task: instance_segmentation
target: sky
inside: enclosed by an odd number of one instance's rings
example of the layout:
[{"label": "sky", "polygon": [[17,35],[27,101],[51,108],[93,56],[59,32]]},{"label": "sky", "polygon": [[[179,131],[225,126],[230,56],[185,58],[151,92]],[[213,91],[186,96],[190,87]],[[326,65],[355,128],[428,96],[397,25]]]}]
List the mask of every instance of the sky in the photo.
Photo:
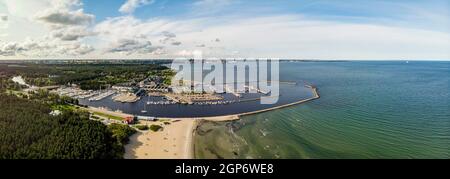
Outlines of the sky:
[{"label": "sky", "polygon": [[194,54],[201,54],[205,58],[261,58],[347,60],[450,60],[450,1],[444,0],[221,0],[0,0],[0,59],[145,59],[192,58]]}]

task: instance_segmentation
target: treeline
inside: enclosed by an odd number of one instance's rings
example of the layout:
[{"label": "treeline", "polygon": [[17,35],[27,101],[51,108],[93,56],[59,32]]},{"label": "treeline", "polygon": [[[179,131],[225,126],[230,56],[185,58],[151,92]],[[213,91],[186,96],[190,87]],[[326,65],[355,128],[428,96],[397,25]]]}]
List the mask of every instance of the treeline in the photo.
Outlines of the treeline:
[{"label": "treeline", "polygon": [[164,69],[166,70],[161,70],[151,71],[150,74],[151,77],[157,77],[161,78],[163,84],[170,86],[172,78],[176,75],[176,72],[171,69]]},{"label": "treeline", "polygon": [[0,76],[0,90],[4,90],[8,89],[18,91],[23,89],[27,87],[22,85],[21,85],[12,81],[11,78],[8,78]]},{"label": "treeline", "polygon": [[159,71],[163,71],[169,68],[158,64],[150,64],[144,63],[140,64],[136,63],[126,64],[128,63],[120,64],[33,64],[22,64],[22,66],[9,66],[0,64],[0,76],[5,75],[9,77],[16,75],[21,75],[28,84],[38,86],[60,85],[73,84],[78,84],[83,90],[97,90],[101,88],[105,88],[108,85],[113,85],[123,83],[136,83],[146,78],[151,74]]},{"label": "treeline", "polygon": [[86,112],[63,111],[62,115],[54,116],[50,115],[51,110],[48,104],[26,99],[19,98],[13,95],[0,94],[0,159],[118,159],[123,158],[125,139],[135,132],[127,126],[113,127],[108,127],[99,122],[89,120],[89,114]]},{"label": "treeline", "polygon": [[69,104],[78,105],[79,103],[79,101],[77,99],[65,96],[59,96],[58,94],[49,92],[50,91],[44,90],[39,90],[37,91],[30,91],[27,96],[23,96],[23,98],[27,98],[31,100],[38,101],[42,103],[45,103],[49,105],[64,105]]},{"label": "treeline", "polygon": [[61,84],[66,84],[70,83],[75,84],[79,84],[81,89],[86,90],[97,90],[101,88],[105,88],[109,86],[118,84],[125,83],[135,84],[147,78],[152,71],[159,71],[167,69],[167,67],[151,64],[119,64],[99,64],[95,65],[91,64],[89,65],[83,65],[71,66],[67,69],[56,74],[57,77],[55,79],[56,83]]}]

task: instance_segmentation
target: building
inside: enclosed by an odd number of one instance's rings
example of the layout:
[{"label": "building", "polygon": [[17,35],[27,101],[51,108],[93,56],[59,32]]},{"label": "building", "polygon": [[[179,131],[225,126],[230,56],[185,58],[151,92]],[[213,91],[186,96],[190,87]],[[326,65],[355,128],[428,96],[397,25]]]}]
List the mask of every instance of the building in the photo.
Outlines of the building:
[{"label": "building", "polygon": [[134,124],[135,120],[135,118],[130,116],[131,117],[125,117],[123,122],[126,124]]},{"label": "building", "polygon": [[115,85],[117,86],[112,86],[112,89],[116,90],[120,92],[128,92],[133,91],[133,87],[127,86],[123,86]]},{"label": "building", "polygon": [[137,121],[138,120],[149,121],[157,121],[157,118],[153,117],[140,116],[136,116]]},{"label": "building", "polygon": [[53,112],[52,110],[49,114],[53,116],[58,116],[62,114],[62,112],[58,110],[54,110]]}]

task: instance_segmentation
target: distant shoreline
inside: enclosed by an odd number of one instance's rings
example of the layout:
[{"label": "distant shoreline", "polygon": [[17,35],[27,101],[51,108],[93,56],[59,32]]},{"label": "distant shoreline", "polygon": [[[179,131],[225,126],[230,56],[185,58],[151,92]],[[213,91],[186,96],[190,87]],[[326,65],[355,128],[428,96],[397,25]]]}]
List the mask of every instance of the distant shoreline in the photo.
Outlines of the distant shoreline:
[{"label": "distant shoreline", "polygon": [[[162,62],[173,61],[173,59],[112,59],[103,58],[105,59],[0,59],[0,64],[9,64],[22,63],[31,61],[48,62],[61,62],[65,61],[73,63],[73,62],[80,61],[84,62],[88,61],[97,62],[111,61],[116,62],[123,62],[123,61],[127,62],[138,61],[143,62],[141,61]],[[424,59],[291,59],[277,58],[282,62],[287,62],[291,61],[300,62],[356,62],[360,61],[365,62],[384,62],[389,61],[394,62],[398,61],[399,62],[405,61],[416,62],[450,62],[450,59],[428,59],[430,60]]]}]

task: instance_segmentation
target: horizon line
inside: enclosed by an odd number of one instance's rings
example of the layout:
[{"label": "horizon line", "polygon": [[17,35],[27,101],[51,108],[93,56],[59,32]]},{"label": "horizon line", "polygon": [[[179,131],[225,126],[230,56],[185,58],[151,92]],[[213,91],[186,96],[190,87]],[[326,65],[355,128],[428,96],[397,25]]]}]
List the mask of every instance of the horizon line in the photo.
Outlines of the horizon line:
[{"label": "horizon line", "polygon": [[[203,60],[213,59],[218,60],[238,60],[236,61],[251,59],[278,59],[281,61],[450,61],[450,59],[304,59],[298,58],[300,59],[280,58],[203,58]],[[97,58],[78,58],[80,59],[72,58],[31,58],[29,59],[0,59],[0,63],[2,61],[44,61],[48,60],[63,61],[71,60],[78,61],[99,61],[106,60],[111,61],[118,60],[116,61],[126,60],[133,61],[131,60],[142,61],[150,61],[155,60],[153,61],[164,60],[173,60],[178,58],[123,58],[123,59],[105,58],[101,59]],[[194,59],[192,58],[185,58],[188,59]]]}]

